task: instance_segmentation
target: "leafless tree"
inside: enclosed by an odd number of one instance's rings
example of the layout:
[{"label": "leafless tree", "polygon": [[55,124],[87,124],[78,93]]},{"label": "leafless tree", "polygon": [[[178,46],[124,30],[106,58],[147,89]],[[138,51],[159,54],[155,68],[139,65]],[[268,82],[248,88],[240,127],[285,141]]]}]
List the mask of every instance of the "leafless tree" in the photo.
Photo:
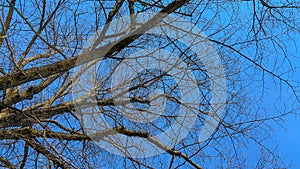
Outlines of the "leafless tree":
[{"label": "leafless tree", "polygon": [[[290,104],[299,105],[297,82],[289,79],[297,66],[292,62],[296,57],[293,49],[297,48],[296,39],[300,32],[299,1],[283,1],[271,2],[266,0],[240,1],[225,0],[199,1],[179,0],[172,1],[148,0],[118,0],[114,1],[86,0],[69,1],[63,0],[33,0],[29,1],[13,0],[0,0],[1,11],[0,18],[1,27],[0,38],[1,57],[0,70],[0,88],[1,92],[0,111],[0,166],[6,168],[206,168],[210,167],[225,168],[273,168],[288,167],[274,149],[266,144],[271,134],[268,122],[281,122],[282,118],[296,112],[295,106],[289,106],[285,111],[271,112],[259,103],[268,89],[265,85],[272,79],[274,84],[280,86],[276,93],[286,89],[291,98]],[[185,64],[195,77],[199,98],[195,108],[181,101],[184,94],[178,84],[170,74],[175,66],[163,71],[158,68],[141,70],[128,84],[112,85],[114,76],[124,61],[132,54],[150,48],[167,51],[180,59],[173,60],[175,65]],[[190,30],[184,30],[186,23],[171,25],[165,19],[171,16],[184,20],[195,26],[206,36],[203,40],[213,46],[221,60],[225,76],[226,80],[226,102],[220,104],[225,105],[221,115],[217,117],[211,112],[218,104],[211,104],[213,80],[209,75],[209,69],[219,70],[217,68],[207,68],[202,60],[197,59],[198,54],[192,51],[190,46],[166,34],[156,34],[148,32],[158,25],[166,25],[175,30],[191,34]],[[126,151],[122,144],[114,146],[124,155],[117,155],[102,147],[99,143],[118,144],[117,140],[111,140],[117,135],[137,139],[142,137],[164,153],[144,158],[137,158]],[[178,114],[180,106],[188,109],[197,118],[185,137],[171,147],[162,143],[153,136],[162,133],[179,120]],[[94,118],[87,120],[97,120],[97,114],[105,118],[110,127],[92,132],[83,119],[86,114]],[[199,139],[207,118],[214,118],[218,123],[212,133],[203,140]],[[95,65],[101,61],[94,77],[84,82],[80,80],[83,74]],[[129,58],[141,67],[147,63],[142,59],[152,57],[151,51],[146,55]],[[74,91],[78,93],[84,83],[93,85],[91,91],[86,91],[78,97],[74,97]],[[159,104],[165,103],[166,109],[162,114],[156,109],[149,109],[155,101]],[[144,115],[155,120],[144,123],[133,120]],[[180,66],[176,71],[180,81],[184,81],[185,77],[180,75],[187,70]],[[153,13],[141,21],[137,18],[144,13]],[[148,152],[136,145],[135,149],[147,156]],[[124,93],[113,94],[119,90],[126,93],[126,99],[119,99]],[[261,96],[250,92],[254,90],[261,91]],[[125,83],[127,74],[123,73],[121,80]],[[129,23],[121,22],[123,18],[128,18]],[[121,27],[112,26],[117,22],[121,23]],[[122,90],[123,85],[129,85],[127,90]],[[172,56],[161,59],[156,57],[161,62]],[[155,93],[156,89],[164,92]]]}]

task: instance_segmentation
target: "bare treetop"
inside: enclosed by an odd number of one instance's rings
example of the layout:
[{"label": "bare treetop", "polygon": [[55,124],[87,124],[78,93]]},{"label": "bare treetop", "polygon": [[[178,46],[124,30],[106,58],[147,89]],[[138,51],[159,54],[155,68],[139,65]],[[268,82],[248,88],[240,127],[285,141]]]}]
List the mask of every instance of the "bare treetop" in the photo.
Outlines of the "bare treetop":
[{"label": "bare treetop", "polygon": [[[271,126],[277,123],[281,125],[281,120],[291,114],[295,114],[299,104],[299,82],[293,78],[298,66],[295,60],[300,58],[295,52],[299,46],[297,42],[300,33],[299,2],[293,1],[242,0],[238,1],[201,1],[177,0],[173,1],[131,0],[104,1],[96,0],[79,0],[75,1],[57,0],[28,1],[0,0],[0,49],[0,166],[6,168],[273,168],[290,167],[268,142],[272,137]],[[291,98],[281,102],[278,109],[263,104],[263,98],[270,93],[277,93],[279,98]]]}]

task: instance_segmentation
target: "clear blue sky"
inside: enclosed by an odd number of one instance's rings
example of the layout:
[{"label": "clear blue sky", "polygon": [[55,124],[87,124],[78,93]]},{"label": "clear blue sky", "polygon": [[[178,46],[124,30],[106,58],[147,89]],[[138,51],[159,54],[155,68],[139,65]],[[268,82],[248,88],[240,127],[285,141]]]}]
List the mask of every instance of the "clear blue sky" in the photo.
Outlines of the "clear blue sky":
[{"label": "clear blue sky", "polygon": [[[273,123],[274,135],[273,134],[274,142],[278,144],[278,151],[287,163],[291,162],[293,164],[292,167],[296,169],[300,168],[300,110],[300,106],[299,102],[294,102],[293,98],[290,98],[290,92],[284,90],[281,94],[282,100],[278,100],[278,90],[274,90],[274,92],[269,92],[269,94],[265,96],[266,105],[269,111],[276,111],[275,106],[277,106],[277,109],[284,111],[285,106],[295,110],[295,114],[287,115],[281,122],[282,128]],[[296,69],[291,79],[300,82],[300,69]],[[300,68],[300,59],[294,59],[290,61],[292,61],[295,65],[299,65],[298,68]],[[300,57],[300,53],[295,51],[295,55],[296,53]],[[298,82],[297,87],[299,87],[300,85]],[[271,79],[268,83],[272,83]],[[297,45],[300,47],[300,44]]]},{"label": "clear blue sky", "polygon": [[[250,71],[240,73],[245,76],[244,79],[248,80],[250,85],[245,87],[250,91],[248,97],[256,98],[258,101],[251,104],[259,104],[261,114],[268,114],[269,117],[278,115],[286,112],[293,111],[292,113],[276,121],[272,120],[266,122],[264,127],[261,132],[265,132],[270,134],[269,140],[264,143],[271,149],[275,149],[275,153],[282,157],[286,164],[291,164],[290,168],[300,168],[300,102],[296,100],[295,95],[291,89],[283,82],[277,79],[265,72],[264,74],[264,78],[262,78],[263,73],[257,68],[257,74],[254,73],[254,65],[245,59],[240,59],[242,67],[252,66],[252,68],[246,71]],[[284,58],[283,53],[272,51],[264,55],[262,65],[269,70],[270,70],[286,79],[295,87],[296,95],[300,96],[300,37],[299,32],[291,35],[291,37],[298,40],[295,42],[289,40],[287,35],[283,34],[283,29],[279,29],[275,30],[268,30],[274,34],[278,33],[283,35],[278,36],[279,40],[285,45],[289,60],[291,65]],[[244,15],[244,19],[250,19],[251,22],[253,11],[253,1],[242,2],[238,5],[240,9],[236,11],[240,16]],[[249,146],[248,154],[254,159],[257,154],[259,154],[257,147],[258,146],[253,144],[253,146]],[[251,56],[251,58],[256,58],[254,53],[256,46],[250,46],[241,52]],[[220,22],[224,21],[224,24],[233,21],[227,20],[226,15],[230,16],[233,13],[225,14],[220,18]],[[240,39],[245,31],[241,30],[235,35],[237,39],[228,40],[234,42]],[[250,77],[246,77],[247,73],[251,74]],[[239,22],[234,20],[238,26]],[[284,65],[279,66],[282,62]],[[283,12],[287,12],[287,10],[283,10]],[[256,161],[252,160],[254,164]],[[270,19],[268,22],[272,22]]]}]

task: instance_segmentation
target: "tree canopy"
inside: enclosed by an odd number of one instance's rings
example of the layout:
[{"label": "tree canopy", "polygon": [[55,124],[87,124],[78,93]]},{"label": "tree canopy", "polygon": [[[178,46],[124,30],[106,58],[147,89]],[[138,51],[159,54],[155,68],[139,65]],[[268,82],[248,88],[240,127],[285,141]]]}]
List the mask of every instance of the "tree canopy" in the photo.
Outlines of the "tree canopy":
[{"label": "tree canopy", "polygon": [[[289,166],[269,143],[272,134],[271,129],[275,124],[283,125],[281,119],[292,114],[296,115],[299,104],[299,82],[293,78],[297,68],[297,41],[300,34],[299,2],[293,1],[243,0],[239,1],[225,0],[198,1],[180,0],[118,0],[114,1],[86,0],[67,1],[63,0],[36,1],[0,0],[1,15],[0,50],[0,166],[10,168],[213,168],[280,168]],[[277,109],[265,103],[264,96],[270,93],[275,94],[280,101]]]}]

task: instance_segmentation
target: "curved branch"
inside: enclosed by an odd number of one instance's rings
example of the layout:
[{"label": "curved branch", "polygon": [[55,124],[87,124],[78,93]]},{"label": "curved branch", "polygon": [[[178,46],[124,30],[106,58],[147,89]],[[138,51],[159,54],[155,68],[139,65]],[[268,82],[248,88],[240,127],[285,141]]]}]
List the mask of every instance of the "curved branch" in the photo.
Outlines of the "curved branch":
[{"label": "curved branch", "polygon": [[3,41],[5,38],[11,22],[14,9],[14,8],[16,1],[17,0],[12,0],[10,3],[10,7],[8,13],[8,15],[5,22],[3,26],[3,28],[0,34],[0,48],[2,45]]},{"label": "curved branch", "polygon": [[[76,66],[76,64],[83,64],[98,58],[100,57],[107,58],[111,56],[112,54],[117,53],[124,49],[127,46],[137,39],[150,29],[156,25],[169,14],[173,12],[189,1],[189,0],[179,0],[171,3],[152,18],[147,21],[140,27],[135,30],[124,39],[116,43],[108,44],[95,50],[85,53],[81,55],[67,59],[51,64],[44,66],[32,68],[23,71],[19,71],[15,73],[11,74],[3,75],[5,76],[0,77],[0,91],[8,87],[14,87],[21,84],[38,79],[46,77],[58,73],[65,72]],[[99,56],[99,54],[103,54],[104,52],[105,56]],[[79,59],[80,56],[80,61],[76,60]]]},{"label": "curved branch", "polygon": [[260,1],[262,4],[264,6],[271,9],[280,8],[300,8],[300,6],[286,5],[278,6],[274,6],[270,5],[264,0],[260,0]]},{"label": "curved branch", "polygon": [[7,166],[5,167],[12,169],[16,169],[16,167],[10,162],[6,159],[4,157],[0,156],[0,162],[1,162]]}]

